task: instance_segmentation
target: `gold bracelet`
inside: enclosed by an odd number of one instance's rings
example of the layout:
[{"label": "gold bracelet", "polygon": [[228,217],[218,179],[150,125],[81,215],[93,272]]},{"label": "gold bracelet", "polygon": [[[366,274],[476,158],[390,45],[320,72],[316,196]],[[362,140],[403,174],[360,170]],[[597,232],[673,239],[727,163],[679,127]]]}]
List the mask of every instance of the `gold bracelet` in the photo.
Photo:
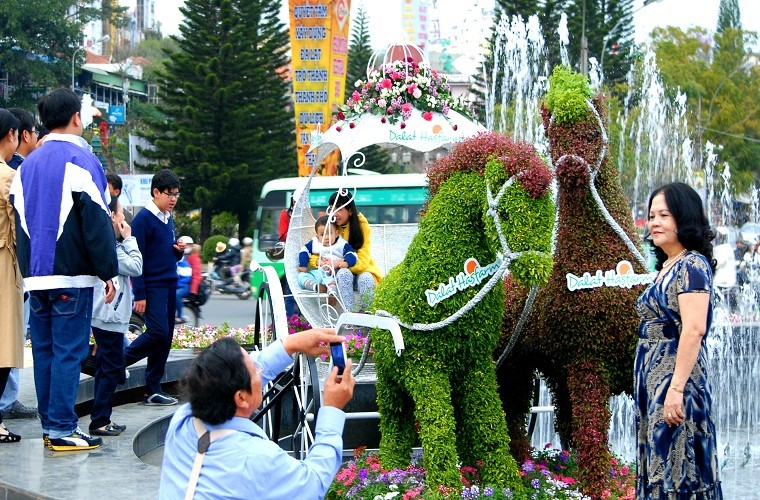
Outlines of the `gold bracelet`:
[{"label": "gold bracelet", "polygon": [[683,393],[684,392],[683,389],[680,389],[674,386],[670,386],[669,389],[679,393]]}]

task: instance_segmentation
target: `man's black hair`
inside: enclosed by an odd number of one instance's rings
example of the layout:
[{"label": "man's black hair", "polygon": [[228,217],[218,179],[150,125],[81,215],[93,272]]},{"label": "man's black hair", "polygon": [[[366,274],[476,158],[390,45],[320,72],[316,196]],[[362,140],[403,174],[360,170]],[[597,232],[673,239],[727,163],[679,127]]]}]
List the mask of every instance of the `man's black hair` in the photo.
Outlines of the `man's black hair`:
[{"label": "man's black hair", "polygon": [[121,178],[118,174],[111,173],[106,174],[107,183],[111,185],[115,189],[121,191],[123,187],[123,183]]},{"label": "man's black hair", "polygon": [[180,188],[180,180],[170,169],[162,169],[154,174],[151,184],[151,194],[153,197],[153,190],[157,188],[159,192],[166,192],[167,190]]},{"label": "man's black hair", "polygon": [[239,389],[251,393],[251,376],[244,360],[244,355],[238,342],[234,338],[226,337],[216,341],[198,355],[192,362],[185,375],[184,386],[187,398],[190,402],[193,416],[211,425],[218,425],[232,418],[236,411],[235,395]]},{"label": "man's black hair", "polygon": [[78,97],[74,92],[67,88],[58,88],[40,99],[37,106],[41,121],[48,130],[53,130],[67,126],[73,115],[81,111],[81,103]]},{"label": "man's black hair", "polygon": [[111,199],[108,206],[109,210],[111,213],[115,213],[117,211],[119,200],[118,202],[118,197],[111,197]]},{"label": "man's black hair", "polygon": [[37,125],[38,137],[37,136],[38,141],[42,139],[44,137],[49,133],[48,129],[43,125],[38,123]]},{"label": "man's black hair", "polygon": [[35,126],[35,119],[28,111],[21,108],[17,108],[7,108],[12,113],[18,118],[20,122],[19,133],[19,142],[22,138],[22,132],[25,131],[31,136],[32,130]]},{"label": "man's black hair", "polygon": [[10,130],[14,130],[17,136],[20,125],[18,118],[12,113],[4,108],[0,108],[0,138],[5,137]]}]

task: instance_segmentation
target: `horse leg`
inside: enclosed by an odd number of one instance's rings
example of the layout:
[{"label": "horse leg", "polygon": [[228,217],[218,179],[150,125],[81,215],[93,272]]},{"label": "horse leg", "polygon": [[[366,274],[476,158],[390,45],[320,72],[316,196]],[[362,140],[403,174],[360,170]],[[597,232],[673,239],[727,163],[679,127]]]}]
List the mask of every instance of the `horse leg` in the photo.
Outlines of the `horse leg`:
[{"label": "horse leg", "polygon": [[569,397],[572,407],[572,431],[577,453],[577,461],[579,473],[579,481],[583,492],[598,499],[608,483],[611,457],[607,443],[610,414],[608,406],[610,391],[608,376],[602,371],[598,363],[586,360],[568,367],[568,383]]},{"label": "horse leg", "polygon": [[406,370],[402,376],[410,377],[406,382],[415,405],[414,415],[419,425],[419,434],[423,452],[423,466],[427,472],[427,484],[457,487],[461,486],[460,475],[457,465],[458,459],[456,446],[454,411],[451,402],[451,387],[448,373],[441,372],[440,367],[421,363],[414,366],[414,370]]},{"label": "horse leg", "polygon": [[381,433],[380,450],[380,456],[383,466],[388,469],[397,468],[405,469],[409,464],[412,447],[416,438],[414,412],[414,404],[404,388],[392,377],[386,375],[380,364],[377,364],[377,400],[380,416],[380,429]]},{"label": "horse leg", "polygon": [[[474,466],[478,460],[482,461],[481,472],[483,483],[499,487],[519,488],[522,482],[518,472],[517,464],[510,452],[510,438],[498,394],[497,382],[492,360],[484,356],[466,364],[467,368],[460,378],[461,383],[456,383],[453,402],[458,409],[457,413],[461,420],[457,426],[460,457],[464,465]],[[472,390],[475,386],[479,390]]]},{"label": "horse leg", "polygon": [[526,431],[526,417],[530,410],[534,384],[534,367],[520,353],[512,352],[508,360],[500,369],[497,374],[498,388],[503,410],[505,414],[510,438],[510,449],[512,456],[521,462],[530,458],[530,438]]}]

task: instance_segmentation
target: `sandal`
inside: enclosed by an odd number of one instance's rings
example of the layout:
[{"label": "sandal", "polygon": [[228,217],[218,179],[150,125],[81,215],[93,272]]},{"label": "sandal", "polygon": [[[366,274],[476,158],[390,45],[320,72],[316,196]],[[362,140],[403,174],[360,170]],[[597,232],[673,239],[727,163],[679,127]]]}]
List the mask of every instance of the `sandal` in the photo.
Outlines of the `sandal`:
[{"label": "sandal", "polygon": [[0,443],[15,443],[21,441],[21,436],[13,433],[8,430],[6,426],[2,423],[0,423]]}]

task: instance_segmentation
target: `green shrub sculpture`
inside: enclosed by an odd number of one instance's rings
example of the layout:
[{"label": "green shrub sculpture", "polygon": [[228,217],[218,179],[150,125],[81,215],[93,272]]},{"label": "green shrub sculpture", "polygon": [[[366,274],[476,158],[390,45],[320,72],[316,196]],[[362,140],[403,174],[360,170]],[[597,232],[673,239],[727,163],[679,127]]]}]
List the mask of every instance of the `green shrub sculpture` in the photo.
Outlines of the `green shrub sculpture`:
[{"label": "green shrub sculpture", "polygon": [[[517,142],[499,134],[485,133],[455,146],[450,156],[436,164],[430,173],[431,201],[403,262],[392,270],[379,285],[372,307],[392,313],[404,324],[430,324],[447,320],[487,285],[488,276],[472,286],[464,286],[431,306],[431,291],[439,291],[456,281],[471,278],[498,261],[503,251],[485,194],[489,186],[495,198],[504,184],[508,185],[495,205],[509,250],[523,254],[511,261],[510,269],[527,287],[547,280],[553,264],[550,255],[554,208],[548,189],[552,175],[531,144]],[[430,485],[461,487],[458,465],[481,464],[483,483],[522,491],[517,465],[509,451],[509,436],[498,394],[493,353],[499,341],[504,305],[503,283],[498,281],[471,310],[449,325],[429,331],[402,327],[406,349],[397,357],[390,333],[379,329],[372,332],[377,374],[377,400],[381,417],[380,455],[384,467],[408,467],[412,446],[422,444],[423,462]]]},{"label": "green shrub sculpture", "polygon": [[[569,121],[551,119],[556,116],[577,115],[578,105],[591,93],[586,78],[560,68],[550,80],[552,98],[542,110],[544,126],[550,143],[549,149],[559,187],[559,216],[553,271],[546,286],[540,289],[518,343],[499,370],[498,377],[503,405],[507,416],[513,454],[519,460],[528,457],[529,443],[525,424],[530,405],[535,369],[543,374],[553,395],[556,409],[555,426],[561,436],[563,446],[576,449],[582,487],[587,494],[597,499],[609,479],[610,455],[608,446],[609,396],[632,389],[633,352],[638,324],[634,304],[643,287],[624,288],[607,286],[569,291],[568,273],[578,276],[613,270],[622,259],[631,262],[636,273],[646,273],[622,238],[606,220],[592,197],[587,164],[596,169],[603,143],[599,120],[586,103],[584,115]],[[638,241],[615,165],[602,161],[594,185],[608,210],[633,243]],[[523,309],[528,291],[511,276],[506,281],[506,305],[502,347],[508,344]],[[598,95],[592,100],[602,122],[606,121],[602,95]]]}]

